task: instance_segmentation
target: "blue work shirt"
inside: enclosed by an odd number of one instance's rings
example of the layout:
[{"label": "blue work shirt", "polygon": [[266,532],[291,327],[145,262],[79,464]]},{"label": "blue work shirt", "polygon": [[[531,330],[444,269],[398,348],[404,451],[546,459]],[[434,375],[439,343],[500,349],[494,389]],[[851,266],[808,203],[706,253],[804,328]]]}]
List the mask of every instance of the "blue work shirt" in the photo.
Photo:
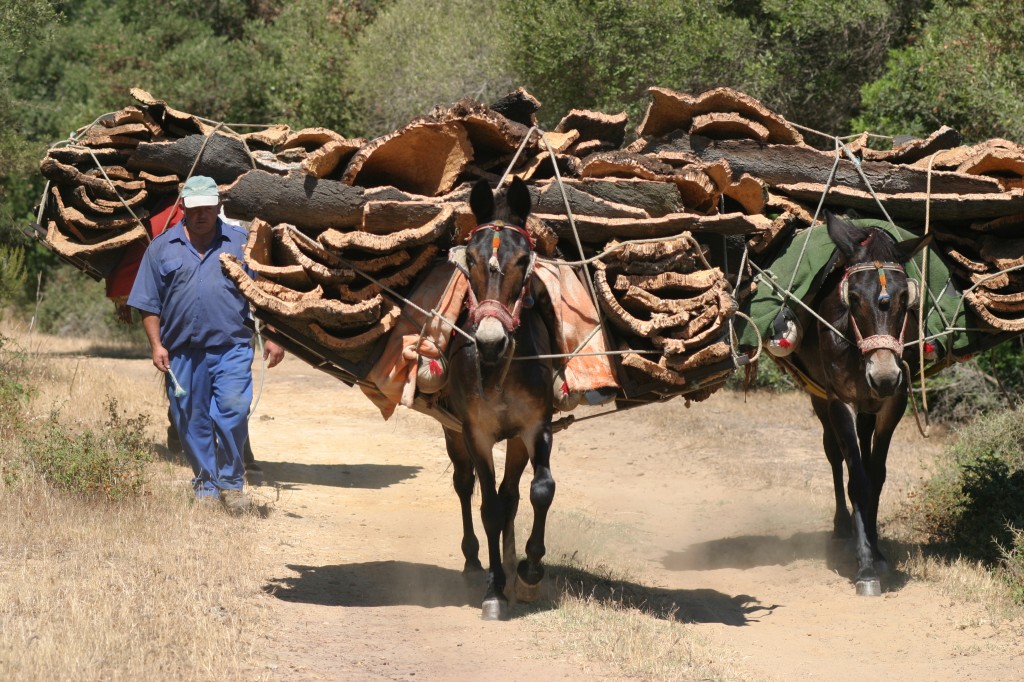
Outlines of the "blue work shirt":
[{"label": "blue work shirt", "polygon": [[201,257],[188,238],[182,220],[155,238],[146,250],[127,302],[129,306],[160,316],[160,343],[170,352],[186,348],[206,348],[249,343],[253,331],[245,324],[250,317],[248,302],[232,281],[222,271],[219,254],[230,253],[244,262],[243,248],[248,236],[244,228],[218,220],[218,229],[205,253]]}]

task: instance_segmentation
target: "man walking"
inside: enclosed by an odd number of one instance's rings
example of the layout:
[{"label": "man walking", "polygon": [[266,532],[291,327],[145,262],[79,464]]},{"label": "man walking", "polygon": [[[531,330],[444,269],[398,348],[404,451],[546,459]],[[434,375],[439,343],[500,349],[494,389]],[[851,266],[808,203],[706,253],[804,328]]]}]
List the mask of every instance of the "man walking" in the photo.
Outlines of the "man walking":
[{"label": "man walking", "polygon": [[[172,420],[194,473],[193,486],[197,499],[219,498],[229,512],[239,514],[251,507],[243,492],[244,476],[243,454],[248,440],[248,412],[252,397],[252,330],[246,325],[250,310],[245,298],[222,272],[219,256],[226,252],[242,259],[247,234],[244,229],[219,220],[220,197],[216,183],[206,175],[189,177],[182,190],[184,218],[152,241],[145,253],[127,303],[141,312],[142,322],[151,347],[154,367],[165,373]],[[275,367],[283,357],[283,349],[268,339],[263,350],[268,367]]]}]

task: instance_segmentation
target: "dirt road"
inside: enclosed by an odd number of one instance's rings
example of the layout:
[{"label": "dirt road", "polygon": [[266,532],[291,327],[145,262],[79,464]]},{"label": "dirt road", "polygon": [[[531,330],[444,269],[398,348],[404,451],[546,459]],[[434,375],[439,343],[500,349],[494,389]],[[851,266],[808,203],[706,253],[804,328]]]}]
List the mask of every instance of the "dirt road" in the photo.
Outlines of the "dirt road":
[{"label": "dirt road", "polygon": [[[832,488],[809,403],[803,396],[751,397],[722,392],[687,409],[681,401],[595,418],[556,435],[552,464],[557,486],[548,542],[549,558],[560,561],[580,552],[615,569],[649,605],[675,603],[674,617],[720,652],[743,680],[1024,680],[1024,650],[1013,626],[994,627],[985,611],[942,595],[935,585],[896,574],[885,583],[882,598],[857,598],[850,582],[854,560],[829,540]],[[256,453],[277,489],[262,487],[259,494],[277,495],[274,514],[264,520],[263,549],[272,559],[267,584],[277,627],[257,653],[261,670],[281,680],[474,680],[495,676],[545,680],[632,679],[622,669],[579,653],[550,608],[513,605],[511,622],[481,622],[478,608],[484,585],[462,581],[458,507],[439,426],[417,413],[401,411],[387,423],[359,392],[293,358],[269,373],[251,429]],[[882,514],[890,513],[922,478],[941,443],[922,440],[909,419],[898,431]],[[524,543],[531,513],[525,496],[517,536]]]}]

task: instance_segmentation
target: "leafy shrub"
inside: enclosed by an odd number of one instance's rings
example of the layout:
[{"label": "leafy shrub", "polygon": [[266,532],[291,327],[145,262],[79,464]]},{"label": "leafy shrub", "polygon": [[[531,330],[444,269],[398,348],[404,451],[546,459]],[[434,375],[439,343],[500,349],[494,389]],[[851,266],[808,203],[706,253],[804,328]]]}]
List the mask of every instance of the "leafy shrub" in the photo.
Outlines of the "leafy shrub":
[{"label": "leafy shrub", "polygon": [[25,381],[25,353],[10,348],[10,340],[0,334],[0,441],[8,442],[13,432],[19,428],[22,423],[24,408],[33,393],[31,386]]},{"label": "leafy shrub", "polygon": [[863,111],[853,124],[854,129],[870,129],[886,133],[925,136],[943,124],[958,129],[968,143],[992,137],[1024,138],[1024,60],[1020,59],[1020,46],[1024,33],[1024,17],[1018,0],[955,1],[938,0],[927,14],[919,34],[906,47],[891,51],[883,77],[862,87]]},{"label": "leafy shrub", "polygon": [[1004,370],[995,370],[995,375],[989,371],[983,357],[964,363],[959,363],[945,369],[927,381],[926,386],[929,416],[933,421],[951,424],[966,424],[983,415],[1010,408],[1020,402],[1019,393],[999,377],[1009,376]]},{"label": "leafy shrub", "polygon": [[44,286],[41,299],[36,312],[38,328],[42,332],[65,336],[79,336],[104,339],[128,340],[141,335],[140,326],[126,327],[118,322],[111,303],[105,296],[104,285],[89,278],[70,266],[62,266],[51,272]]},{"label": "leafy shrub", "polygon": [[1005,577],[1024,595],[1024,543],[1020,537],[1024,527],[1024,423],[1016,411],[1007,410],[979,418],[962,430],[956,443],[949,448],[950,465],[928,482],[916,501],[915,517],[918,525],[935,547],[951,556],[961,556],[1001,568]]},{"label": "leafy shrub", "polygon": [[1001,548],[1002,557],[1001,562],[1002,576],[1011,587],[1013,597],[1017,603],[1024,603],[1024,531],[1017,529],[1011,529],[1012,545]]},{"label": "leafy shrub", "polygon": [[0,309],[12,301],[23,288],[27,277],[24,253],[20,247],[0,245]]},{"label": "leafy shrub", "polygon": [[758,361],[748,372],[741,368],[732,374],[727,381],[726,386],[733,390],[760,390],[778,393],[792,391],[798,388],[790,376],[783,370],[768,356],[767,351],[762,351]]},{"label": "leafy shrub", "polygon": [[126,419],[119,414],[117,400],[109,399],[107,405],[108,419],[100,433],[87,430],[77,434],[59,420],[55,413],[40,432],[29,439],[27,444],[29,457],[39,475],[52,486],[69,492],[118,500],[141,495],[145,481],[145,465],[151,461],[151,453],[144,434],[149,419],[143,415]]}]

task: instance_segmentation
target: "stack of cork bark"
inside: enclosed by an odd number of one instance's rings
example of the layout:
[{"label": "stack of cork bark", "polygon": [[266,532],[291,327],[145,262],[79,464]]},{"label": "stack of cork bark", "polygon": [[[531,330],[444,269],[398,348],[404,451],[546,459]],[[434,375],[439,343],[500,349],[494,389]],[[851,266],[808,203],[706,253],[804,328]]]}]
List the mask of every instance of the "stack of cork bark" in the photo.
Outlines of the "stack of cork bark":
[{"label": "stack of cork bark", "polygon": [[855,209],[864,217],[880,217],[875,195],[895,221],[910,230],[923,230],[927,206],[931,229],[967,285],[978,283],[966,300],[996,329],[1024,330],[1024,275],[1004,270],[1024,264],[1024,241],[1016,238],[1024,224],[1024,149],[1000,139],[965,148],[950,128],[883,152],[869,149],[867,136],[823,151],[807,144],[797,127],[746,94],[720,87],[697,97],[652,87],[652,101],[633,141],[627,144],[627,117],[573,109],[550,133],[535,133],[537,100],[521,89],[488,106],[468,100],[437,109],[375,140],[349,139],[323,127],[298,131],[273,125],[245,135],[174,109],[144,92],[132,90],[136,103],[80,132],[72,144],[51,149],[41,166],[49,182],[44,214],[45,242],[57,252],[105,276],[126,244],[149,239],[145,218],[159,202],[173,197],[188,174],[210,175],[220,184],[227,216],[252,222],[245,262],[226,262],[225,268],[261,315],[281,330],[287,345],[311,362],[324,362],[345,379],[360,380],[400,314],[401,296],[475,226],[467,202],[471,181],[514,175],[527,181],[535,202],[530,224],[542,256],[593,260],[587,269],[612,346],[620,350],[624,392],[631,397],[707,396],[734,367],[727,323],[750,290],[748,273],[740,271],[742,247],[763,267],[769,267],[776,248],[795,230],[809,226],[820,201],[831,210]]}]

